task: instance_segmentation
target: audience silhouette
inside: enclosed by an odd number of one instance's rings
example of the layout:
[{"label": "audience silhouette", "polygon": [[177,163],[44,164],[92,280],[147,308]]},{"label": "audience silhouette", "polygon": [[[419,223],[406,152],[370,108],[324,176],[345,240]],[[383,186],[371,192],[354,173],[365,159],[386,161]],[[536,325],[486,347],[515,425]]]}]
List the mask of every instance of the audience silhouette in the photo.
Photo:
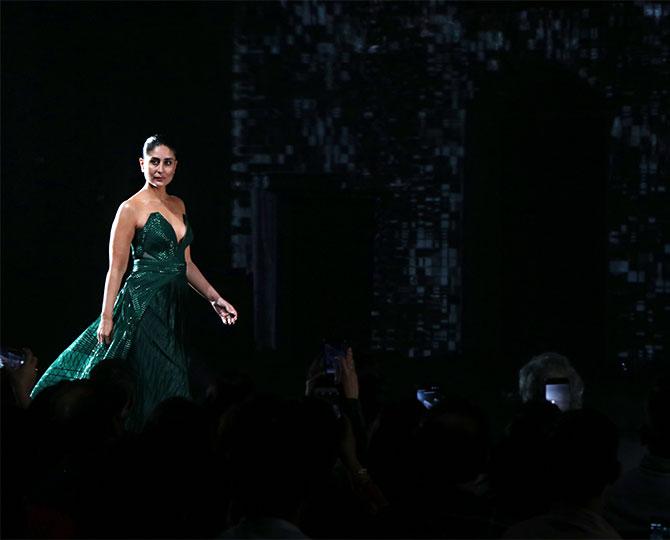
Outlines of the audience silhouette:
[{"label": "audience silhouette", "polygon": [[[362,378],[350,348],[330,366],[321,354],[308,369],[305,396],[285,397],[257,392],[253,379],[241,372],[224,373],[208,387],[202,403],[175,397],[158,404],[140,434],[126,429],[125,423],[134,404],[134,376],[121,359],[99,363],[87,380],[62,382],[44,390],[31,402],[27,398],[35,378],[27,369],[11,373],[2,368],[3,535],[20,538],[508,538],[593,538],[642,537],[666,533],[670,517],[670,438],[668,377],[657,380],[648,398],[642,439],[648,451],[640,466],[618,480],[617,429],[601,412],[582,408],[583,381],[565,357],[549,352],[535,357],[519,371],[519,406],[501,436],[494,438],[489,416],[477,402],[445,392],[429,409],[408,386],[406,396],[393,400],[376,398],[384,379],[359,360],[368,373]],[[561,403],[550,403],[547,385],[558,380],[569,397]]]}]

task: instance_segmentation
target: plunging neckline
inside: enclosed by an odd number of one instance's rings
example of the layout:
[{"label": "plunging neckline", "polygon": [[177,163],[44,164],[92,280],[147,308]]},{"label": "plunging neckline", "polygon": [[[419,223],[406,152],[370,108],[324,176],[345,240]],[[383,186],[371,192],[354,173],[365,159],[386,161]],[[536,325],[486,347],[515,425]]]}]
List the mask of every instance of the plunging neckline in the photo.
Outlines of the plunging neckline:
[{"label": "plunging neckline", "polygon": [[177,241],[177,245],[180,245],[187,235],[188,231],[188,224],[186,221],[186,213],[182,214],[182,219],[186,228],[185,227],[185,232],[181,239],[178,238],[177,233],[175,229],[167,218],[159,211],[155,211],[150,213],[142,229],[146,228],[146,224],[153,214],[157,214],[164,220],[172,231],[175,239]]}]

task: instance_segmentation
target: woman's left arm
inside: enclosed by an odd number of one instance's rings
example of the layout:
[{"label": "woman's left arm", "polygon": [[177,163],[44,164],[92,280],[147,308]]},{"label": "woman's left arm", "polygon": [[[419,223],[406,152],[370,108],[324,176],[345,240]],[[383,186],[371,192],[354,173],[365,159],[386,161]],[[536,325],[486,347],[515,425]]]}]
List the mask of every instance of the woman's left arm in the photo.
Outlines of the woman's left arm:
[{"label": "woman's left arm", "polygon": [[189,283],[199,294],[208,300],[224,324],[231,325],[236,322],[238,315],[234,307],[221,296],[207,280],[197,266],[191,259],[190,246],[185,249],[185,258],[187,266],[186,272],[186,276]]}]

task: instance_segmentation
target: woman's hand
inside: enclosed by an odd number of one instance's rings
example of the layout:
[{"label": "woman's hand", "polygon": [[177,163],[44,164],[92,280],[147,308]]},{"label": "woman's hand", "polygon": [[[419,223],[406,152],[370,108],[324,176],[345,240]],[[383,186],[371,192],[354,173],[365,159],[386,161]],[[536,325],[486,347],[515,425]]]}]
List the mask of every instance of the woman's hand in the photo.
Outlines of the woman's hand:
[{"label": "woman's hand", "polygon": [[98,327],[97,334],[98,343],[100,344],[104,343],[108,345],[111,343],[111,336],[113,328],[113,322],[111,317],[105,316],[101,316],[100,322]]},{"label": "woman's hand", "polygon": [[227,325],[231,325],[235,323],[238,316],[237,312],[233,306],[228,302],[221,297],[211,303],[213,308],[220,317],[223,323]]}]

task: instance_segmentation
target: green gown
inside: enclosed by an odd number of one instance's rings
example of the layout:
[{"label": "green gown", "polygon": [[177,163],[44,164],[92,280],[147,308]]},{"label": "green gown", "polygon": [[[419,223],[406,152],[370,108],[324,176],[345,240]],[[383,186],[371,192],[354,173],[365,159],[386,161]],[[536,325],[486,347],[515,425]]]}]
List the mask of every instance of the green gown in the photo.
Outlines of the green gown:
[{"label": "green gown", "polygon": [[32,391],[32,398],[45,388],[60,381],[86,378],[95,366],[106,359],[125,359],[136,377],[136,391],[133,409],[127,422],[127,428],[138,431],[158,403],[172,396],[190,397],[188,381],[188,361],[182,343],[182,308],[187,285],[184,251],[194,237],[185,214],[186,234],[179,241],[173,228],[161,212],[152,212],[142,229],[137,229],[131,244],[133,267],[116,298],[113,310],[113,328],[110,345],[99,344],[97,340],[98,318],[57,358],[40,379]]}]

